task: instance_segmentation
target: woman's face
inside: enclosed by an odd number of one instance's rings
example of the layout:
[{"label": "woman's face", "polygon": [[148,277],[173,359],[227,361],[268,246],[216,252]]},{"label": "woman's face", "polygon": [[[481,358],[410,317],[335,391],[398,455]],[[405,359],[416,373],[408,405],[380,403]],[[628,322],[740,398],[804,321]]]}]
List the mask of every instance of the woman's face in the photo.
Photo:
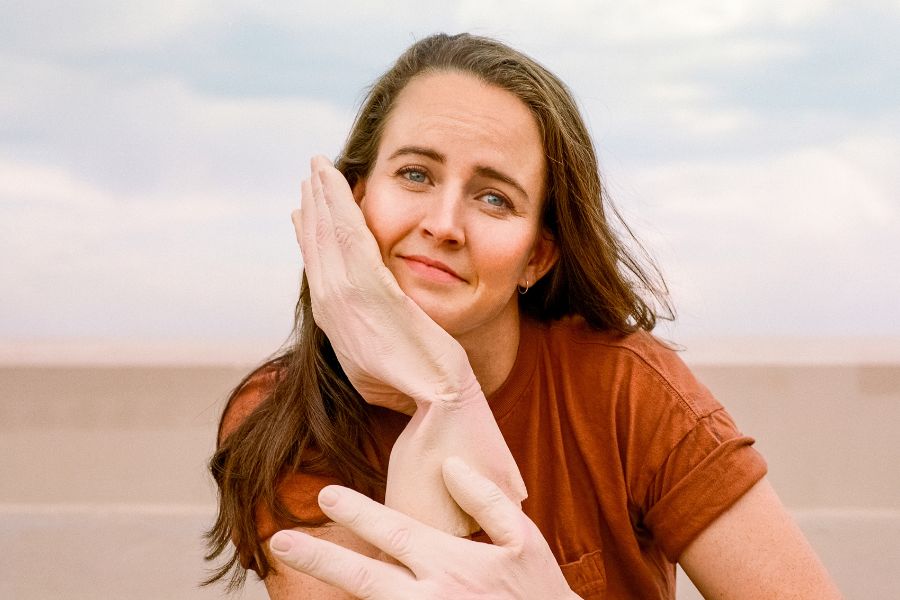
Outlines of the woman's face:
[{"label": "woman's face", "polygon": [[385,261],[402,288],[428,315],[457,339],[492,324],[518,322],[516,285],[532,284],[549,269],[556,257],[554,243],[542,233],[540,218],[545,189],[546,164],[538,125],[526,105],[511,93],[459,72],[441,72],[416,77],[399,93],[383,133],[375,165],[366,179],[353,190]]}]

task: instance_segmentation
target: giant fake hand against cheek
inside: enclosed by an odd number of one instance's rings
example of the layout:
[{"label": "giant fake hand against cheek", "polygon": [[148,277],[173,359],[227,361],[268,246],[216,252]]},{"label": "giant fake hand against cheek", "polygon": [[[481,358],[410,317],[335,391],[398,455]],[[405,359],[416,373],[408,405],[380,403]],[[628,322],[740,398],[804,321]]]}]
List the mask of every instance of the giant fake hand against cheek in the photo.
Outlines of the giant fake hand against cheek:
[{"label": "giant fake hand against cheek", "polygon": [[412,414],[412,419],[393,447],[388,470],[385,504],[436,528],[461,536],[478,529],[448,494],[441,475],[441,464],[450,454],[460,456],[477,471],[494,481],[513,502],[520,503],[526,496],[524,482],[495,421],[463,348],[402,291],[393,275],[383,263],[376,240],[368,228],[346,180],[323,156],[312,159],[310,179],[303,182],[301,209],[291,214],[304,260],[314,319],[328,338],[349,381],[368,403]]}]

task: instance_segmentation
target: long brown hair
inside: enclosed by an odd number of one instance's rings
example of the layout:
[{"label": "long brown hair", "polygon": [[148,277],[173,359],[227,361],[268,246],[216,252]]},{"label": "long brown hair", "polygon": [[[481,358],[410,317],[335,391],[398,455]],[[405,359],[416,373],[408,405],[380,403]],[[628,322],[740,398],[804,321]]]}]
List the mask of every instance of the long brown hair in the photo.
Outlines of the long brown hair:
[{"label": "long brown hair", "polygon": [[[514,94],[532,111],[540,127],[547,164],[547,194],[542,217],[544,228],[556,241],[560,256],[553,269],[518,300],[524,313],[543,321],[579,314],[594,328],[627,334],[639,329],[652,331],[658,318],[674,318],[665,287],[658,271],[608,199],[601,184],[594,147],[572,95],[557,77],[528,57],[495,40],[466,34],[438,34],[414,43],[372,87],[355,120],[336,165],[352,186],[365,179],[374,165],[381,136],[398,94],[415,76],[438,71],[464,72]],[[271,393],[248,418],[220,443],[209,464],[219,488],[219,517],[207,534],[210,561],[224,554],[230,541],[235,545],[227,561],[214,571],[207,584],[229,576],[229,590],[242,585],[246,572],[240,563],[241,555],[263,579],[273,567],[266,558],[256,533],[255,507],[266,506],[281,524],[318,526],[294,517],[279,499],[275,488],[282,474],[291,470],[332,474],[349,486],[378,499],[384,496],[384,475],[366,459],[361,448],[369,436],[366,404],[343,374],[328,340],[313,320],[307,281],[304,277],[295,313],[295,324],[289,348],[246,377],[232,392],[229,404],[256,374],[275,372]]]}]

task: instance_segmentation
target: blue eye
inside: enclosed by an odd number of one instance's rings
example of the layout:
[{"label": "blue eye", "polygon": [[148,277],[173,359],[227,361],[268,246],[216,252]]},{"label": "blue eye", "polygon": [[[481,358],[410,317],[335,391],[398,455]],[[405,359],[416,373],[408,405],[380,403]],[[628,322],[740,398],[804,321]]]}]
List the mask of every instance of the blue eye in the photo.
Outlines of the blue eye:
[{"label": "blue eye", "polygon": [[425,173],[420,170],[411,168],[404,171],[403,174],[409,181],[417,183],[425,183],[427,178]]},{"label": "blue eye", "polygon": [[507,205],[506,199],[501,196],[497,194],[491,193],[487,193],[482,196],[486,203],[494,207],[502,208]]}]

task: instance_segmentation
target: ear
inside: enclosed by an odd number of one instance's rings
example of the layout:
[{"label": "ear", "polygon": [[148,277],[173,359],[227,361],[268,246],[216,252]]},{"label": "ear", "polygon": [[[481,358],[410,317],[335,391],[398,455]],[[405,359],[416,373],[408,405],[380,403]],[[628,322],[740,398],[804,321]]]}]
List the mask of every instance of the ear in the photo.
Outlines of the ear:
[{"label": "ear", "polygon": [[523,278],[527,278],[527,283],[523,281],[519,283],[524,287],[532,286],[546,274],[556,263],[559,257],[559,252],[555,239],[549,231],[543,228],[539,234],[532,250],[532,254],[523,273]]},{"label": "ear", "polygon": [[352,193],[355,200],[358,205],[360,205],[365,196],[366,184],[366,178],[360,178],[354,185],[352,189]]}]

